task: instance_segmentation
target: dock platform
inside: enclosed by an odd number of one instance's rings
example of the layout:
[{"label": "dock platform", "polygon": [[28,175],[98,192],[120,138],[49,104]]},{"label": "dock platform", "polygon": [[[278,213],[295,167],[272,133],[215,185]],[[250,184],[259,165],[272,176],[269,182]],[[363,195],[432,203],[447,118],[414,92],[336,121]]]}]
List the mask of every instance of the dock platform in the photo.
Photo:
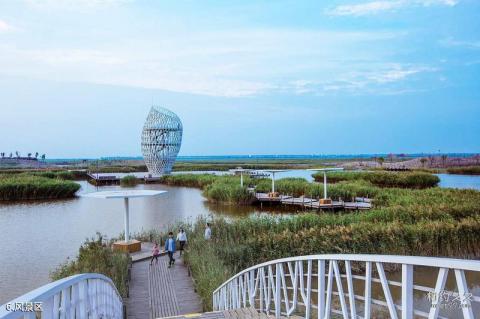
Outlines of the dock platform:
[{"label": "dock platform", "polygon": [[266,203],[288,205],[293,205],[298,206],[304,208],[308,208],[320,210],[323,209],[328,209],[363,210],[367,210],[372,208],[372,204],[370,199],[364,198],[356,198],[355,201],[350,202],[340,201],[334,201],[330,204],[320,204],[319,200],[314,198],[302,197],[296,197],[284,195],[280,195],[276,197],[271,197],[266,193],[255,193],[256,200],[261,203]]},{"label": "dock platform", "polygon": [[146,183],[152,183],[160,181],[161,176],[154,176],[147,172],[140,172],[118,173],[96,173],[88,172],[87,174],[90,183],[98,186],[102,185],[106,185],[119,184],[121,179],[126,176],[134,176],[140,181]]}]

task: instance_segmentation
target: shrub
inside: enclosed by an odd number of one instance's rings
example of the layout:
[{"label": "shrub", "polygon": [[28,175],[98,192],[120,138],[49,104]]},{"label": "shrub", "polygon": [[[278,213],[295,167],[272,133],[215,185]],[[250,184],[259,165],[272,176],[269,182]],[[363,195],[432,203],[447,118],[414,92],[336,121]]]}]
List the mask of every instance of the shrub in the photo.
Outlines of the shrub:
[{"label": "shrub", "polygon": [[254,194],[238,184],[229,182],[221,181],[221,180],[213,183],[205,187],[203,194],[209,199],[207,200],[217,203],[246,204],[251,204],[255,199]]},{"label": "shrub", "polygon": [[137,185],[138,181],[137,177],[133,175],[127,175],[123,177],[122,177],[120,181],[120,185],[123,187],[133,187]]},{"label": "shrub", "polygon": [[50,276],[52,280],[56,280],[76,274],[85,273],[99,273],[111,278],[120,293],[123,297],[127,297],[127,282],[129,258],[127,254],[120,252],[114,251],[107,245],[103,243],[103,236],[97,233],[97,238],[87,239],[84,244],[80,247],[78,255],[74,260],[65,262],[52,272]]}]

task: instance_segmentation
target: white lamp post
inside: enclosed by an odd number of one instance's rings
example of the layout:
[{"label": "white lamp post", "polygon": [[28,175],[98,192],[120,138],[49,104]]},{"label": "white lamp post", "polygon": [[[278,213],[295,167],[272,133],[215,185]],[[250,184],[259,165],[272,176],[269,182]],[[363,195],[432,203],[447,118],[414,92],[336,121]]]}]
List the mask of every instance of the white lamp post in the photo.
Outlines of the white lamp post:
[{"label": "white lamp post", "polygon": [[244,186],[243,173],[247,172],[247,173],[252,171],[248,169],[244,169],[240,167],[234,169],[232,169],[229,171],[235,174],[240,173],[240,186],[242,187]]},{"label": "white lamp post", "polygon": [[125,251],[132,252],[139,251],[141,247],[139,241],[134,240],[130,240],[129,233],[129,199],[132,198],[148,197],[155,196],[166,193],[166,191],[148,190],[119,190],[117,191],[104,191],[88,193],[80,195],[84,197],[107,199],[124,199],[124,208],[125,206],[124,220],[125,240],[122,242],[116,242],[113,247]]},{"label": "white lamp post", "polygon": [[328,198],[327,193],[327,172],[332,171],[341,171],[344,169],[342,168],[319,168],[317,169],[306,169],[309,171],[314,171],[323,172],[324,195],[324,199],[326,199]]},{"label": "white lamp post", "polygon": [[285,172],[287,170],[266,170],[264,171],[270,173],[272,181],[272,193],[275,193],[275,173],[281,172]]}]

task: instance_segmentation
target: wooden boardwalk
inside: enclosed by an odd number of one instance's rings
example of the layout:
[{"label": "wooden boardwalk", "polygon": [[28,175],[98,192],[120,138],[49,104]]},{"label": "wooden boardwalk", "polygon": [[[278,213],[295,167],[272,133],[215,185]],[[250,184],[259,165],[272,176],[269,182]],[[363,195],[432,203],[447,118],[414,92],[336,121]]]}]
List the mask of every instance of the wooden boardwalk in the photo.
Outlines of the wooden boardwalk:
[{"label": "wooden boardwalk", "polygon": [[179,316],[203,312],[201,300],[194,290],[192,278],[188,274],[188,270],[177,252],[176,257],[176,264],[172,267],[168,269],[168,257],[165,256],[159,257],[158,264],[154,262],[153,266],[149,266],[150,261],[146,260],[134,262],[132,266],[129,298],[126,300],[127,308],[127,319],[149,319]]},{"label": "wooden boardwalk", "polygon": [[320,210],[321,209],[334,209],[357,210],[367,210],[372,208],[372,204],[370,200],[366,199],[362,199],[363,201],[357,200],[353,202],[337,201],[332,201],[332,204],[320,204],[319,200],[317,199],[305,197],[300,197],[296,198],[291,196],[281,195],[277,197],[271,197],[266,193],[255,193],[255,196],[258,202],[263,203],[269,203],[287,205],[294,205],[299,206],[303,208],[307,208]]},{"label": "wooden boardwalk", "polygon": [[[252,308],[241,308],[237,309],[224,311],[216,311],[196,314],[187,316],[176,316],[175,319],[275,319],[275,315],[271,314],[267,314],[256,310]],[[302,317],[294,316],[294,315],[287,318],[291,319],[303,319]],[[282,316],[281,319],[286,318]]]}]

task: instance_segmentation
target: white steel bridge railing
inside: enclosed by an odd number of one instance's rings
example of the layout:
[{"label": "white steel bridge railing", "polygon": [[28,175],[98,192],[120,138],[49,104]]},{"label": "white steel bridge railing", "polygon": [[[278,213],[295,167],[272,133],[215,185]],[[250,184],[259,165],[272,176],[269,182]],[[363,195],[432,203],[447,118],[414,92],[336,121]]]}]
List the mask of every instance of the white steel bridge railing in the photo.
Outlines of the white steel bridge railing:
[{"label": "white steel bridge railing", "polygon": [[1,306],[0,313],[0,319],[35,318],[49,319],[52,318],[58,319],[65,318],[106,318],[119,319],[123,318],[123,301],[112,280],[104,275],[92,273],[88,273],[70,276],[45,285],[36,289]]},{"label": "white steel bridge railing", "polygon": [[[248,268],[229,279],[213,292],[213,310],[229,310],[250,307],[277,317],[299,315],[307,319],[314,318],[400,318],[404,319],[421,318],[480,318],[480,261],[443,258],[382,255],[313,255],[274,260]],[[385,270],[399,269],[391,273]]]}]

